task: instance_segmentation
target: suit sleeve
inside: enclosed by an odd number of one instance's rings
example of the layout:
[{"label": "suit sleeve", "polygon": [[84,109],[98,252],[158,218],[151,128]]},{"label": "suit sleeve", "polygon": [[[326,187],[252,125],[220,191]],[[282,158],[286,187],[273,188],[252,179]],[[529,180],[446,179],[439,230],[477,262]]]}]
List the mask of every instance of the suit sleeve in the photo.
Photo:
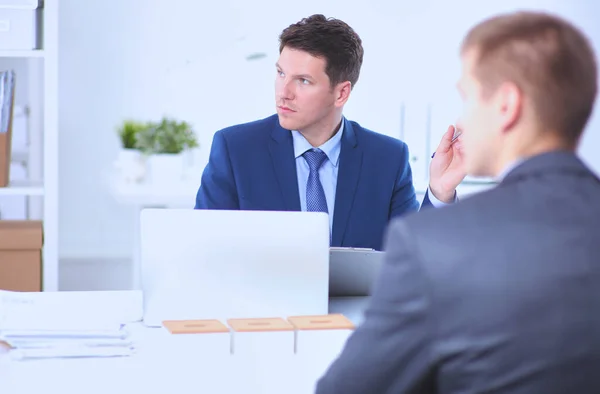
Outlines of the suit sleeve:
[{"label": "suit sleeve", "polygon": [[433,392],[434,370],[432,363],[433,337],[431,315],[431,300],[428,280],[420,265],[419,258],[409,238],[409,232],[401,221],[397,220],[392,222],[386,236],[387,250],[381,271],[363,322],[349,338],[343,350],[324,375],[317,383],[316,394],[403,393]]},{"label": "suit sleeve", "polygon": [[203,172],[201,179],[201,183],[196,196],[196,200],[195,209],[239,209],[239,202],[235,185],[235,181],[226,140],[222,132],[219,131],[214,134],[208,163]]},{"label": "suit sleeve", "polygon": [[430,199],[429,188],[428,188],[422,202],[420,209],[428,208],[432,208],[435,206]]},{"label": "suit sleeve", "polygon": [[409,162],[409,151],[406,144],[402,142],[402,149],[400,157],[401,164],[394,186],[390,211],[390,219],[401,216],[405,214],[418,211],[419,207],[419,204],[417,200],[413,183],[412,172]]}]

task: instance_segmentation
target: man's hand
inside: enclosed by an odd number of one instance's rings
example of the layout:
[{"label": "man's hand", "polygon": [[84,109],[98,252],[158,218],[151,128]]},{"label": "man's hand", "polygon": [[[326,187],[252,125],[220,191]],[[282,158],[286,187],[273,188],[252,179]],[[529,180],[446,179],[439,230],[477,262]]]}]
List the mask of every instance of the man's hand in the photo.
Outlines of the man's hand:
[{"label": "man's hand", "polygon": [[453,142],[452,140],[455,133],[455,127],[451,125],[443,137],[435,153],[430,165],[430,182],[429,187],[432,194],[439,200],[446,203],[450,203],[454,201],[456,188],[462,181],[466,175],[461,145],[461,137],[459,137]]}]

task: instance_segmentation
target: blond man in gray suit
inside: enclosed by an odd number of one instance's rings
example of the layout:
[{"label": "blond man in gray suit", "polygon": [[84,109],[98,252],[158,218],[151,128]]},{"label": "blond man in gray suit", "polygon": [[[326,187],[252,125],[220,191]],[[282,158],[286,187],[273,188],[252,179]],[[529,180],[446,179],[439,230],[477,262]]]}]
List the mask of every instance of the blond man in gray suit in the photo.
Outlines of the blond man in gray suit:
[{"label": "blond man in gray suit", "polygon": [[392,221],[387,231],[385,263],[363,322],[349,339],[343,352],[317,384],[317,394],[441,393],[600,394],[600,182],[575,154],[597,95],[597,67],[594,54],[586,38],[568,22],[549,14],[522,12],[494,17],[475,26],[466,36],[461,51],[463,70],[458,86],[465,104],[461,120],[464,159],[468,174],[499,178],[499,186],[447,207]]}]

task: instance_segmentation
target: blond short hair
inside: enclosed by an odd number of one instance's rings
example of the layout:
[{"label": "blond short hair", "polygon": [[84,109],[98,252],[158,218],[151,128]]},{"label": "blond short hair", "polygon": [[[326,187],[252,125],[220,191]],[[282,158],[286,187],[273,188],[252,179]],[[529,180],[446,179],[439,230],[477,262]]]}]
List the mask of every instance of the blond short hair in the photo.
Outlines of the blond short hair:
[{"label": "blond short hair", "polygon": [[537,119],[543,128],[557,132],[566,143],[576,145],[591,115],[597,92],[597,66],[594,52],[587,38],[572,24],[556,16],[540,12],[522,11],[493,17],[478,24],[470,30],[463,41],[461,49],[463,53],[472,49],[475,54],[474,74],[483,87],[484,95],[493,93],[501,83],[509,81],[515,84],[532,103]]}]

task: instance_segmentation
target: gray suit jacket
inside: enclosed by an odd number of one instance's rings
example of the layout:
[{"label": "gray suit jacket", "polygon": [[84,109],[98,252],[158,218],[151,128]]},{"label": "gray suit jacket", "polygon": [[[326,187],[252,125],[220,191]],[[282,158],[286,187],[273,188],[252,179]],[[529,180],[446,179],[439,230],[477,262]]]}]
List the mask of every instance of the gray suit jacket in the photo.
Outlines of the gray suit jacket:
[{"label": "gray suit jacket", "polygon": [[386,236],[386,259],[363,323],[349,339],[343,352],[317,384],[317,394],[441,393],[600,394],[600,182],[575,155],[564,152],[551,152],[529,159],[511,171],[497,187],[445,208],[424,211],[392,222]]}]

